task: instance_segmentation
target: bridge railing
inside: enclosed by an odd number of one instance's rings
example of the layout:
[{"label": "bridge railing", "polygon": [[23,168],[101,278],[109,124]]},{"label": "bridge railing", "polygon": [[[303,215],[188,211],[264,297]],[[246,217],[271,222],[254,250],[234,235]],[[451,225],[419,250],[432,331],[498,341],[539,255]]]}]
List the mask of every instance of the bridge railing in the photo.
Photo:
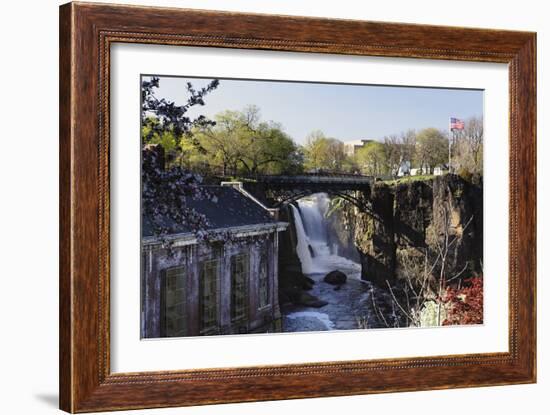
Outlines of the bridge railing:
[{"label": "bridge railing", "polygon": [[375,178],[371,176],[348,174],[344,174],[340,173],[336,174],[327,174],[301,173],[303,174],[291,175],[266,175],[256,176],[255,180],[259,182],[272,183],[347,183],[370,184],[374,182]]}]

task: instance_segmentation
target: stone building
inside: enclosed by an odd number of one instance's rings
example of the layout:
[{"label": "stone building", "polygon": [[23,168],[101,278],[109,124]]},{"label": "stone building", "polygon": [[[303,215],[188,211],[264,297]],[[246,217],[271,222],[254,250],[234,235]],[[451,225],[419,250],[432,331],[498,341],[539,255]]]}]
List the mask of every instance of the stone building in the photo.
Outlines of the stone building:
[{"label": "stone building", "polygon": [[217,241],[199,244],[194,234],[184,227],[167,237],[171,242],[171,252],[164,248],[161,240],[152,233],[146,217],[142,222],[141,297],[142,304],[141,329],[141,338],[173,337],[281,331],[281,318],[278,300],[278,233],[286,229],[288,223],[276,221],[267,209],[237,186],[208,186],[208,191],[213,197],[208,199],[188,201],[188,206],[205,215],[209,223],[209,231],[222,233],[226,235]]}]

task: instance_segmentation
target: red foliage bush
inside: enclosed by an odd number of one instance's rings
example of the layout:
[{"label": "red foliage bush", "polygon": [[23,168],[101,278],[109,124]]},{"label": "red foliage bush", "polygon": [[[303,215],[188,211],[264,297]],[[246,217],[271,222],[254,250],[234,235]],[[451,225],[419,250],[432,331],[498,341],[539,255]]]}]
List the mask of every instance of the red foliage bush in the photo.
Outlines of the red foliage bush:
[{"label": "red foliage bush", "polygon": [[445,303],[447,311],[447,318],[443,321],[443,325],[483,324],[483,276],[466,279],[463,281],[464,285],[460,288],[456,287],[447,287],[446,291],[443,297],[443,302]]}]

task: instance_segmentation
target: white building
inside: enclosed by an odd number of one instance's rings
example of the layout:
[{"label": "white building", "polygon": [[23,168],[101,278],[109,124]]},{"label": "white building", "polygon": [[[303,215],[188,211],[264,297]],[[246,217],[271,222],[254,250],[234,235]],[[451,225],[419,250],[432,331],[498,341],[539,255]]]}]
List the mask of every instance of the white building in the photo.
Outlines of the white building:
[{"label": "white building", "polygon": [[403,161],[400,166],[398,171],[397,176],[400,177],[408,175],[411,175],[411,162],[407,160],[405,161]]},{"label": "white building", "polygon": [[347,156],[351,156],[355,155],[358,150],[363,147],[367,144],[376,140],[373,139],[360,139],[356,140],[344,141],[344,151]]}]

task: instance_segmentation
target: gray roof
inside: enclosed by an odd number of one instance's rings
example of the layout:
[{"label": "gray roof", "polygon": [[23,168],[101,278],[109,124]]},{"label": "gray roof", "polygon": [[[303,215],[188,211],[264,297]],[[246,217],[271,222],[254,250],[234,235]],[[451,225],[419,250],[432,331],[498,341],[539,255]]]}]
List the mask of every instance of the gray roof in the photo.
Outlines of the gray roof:
[{"label": "gray roof", "polygon": [[[188,207],[192,208],[197,212],[206,216],[209,223],[208,229],[212,230],[217,229],[250,225],[271,224],[277,223],[271,216],[268,211],[257,203],[234,188],[229,186],[203,186],[212,197],[203,199],[188,198],[186,201]],[[150,222],[148,217],[142,217],[142,237],[153,236]],[[179,234],[188,233],[192,230],[184,225],[175,225],[173,234]],[[173,227],[173,222],[170,218],[166,218],[166,223]]]}]

